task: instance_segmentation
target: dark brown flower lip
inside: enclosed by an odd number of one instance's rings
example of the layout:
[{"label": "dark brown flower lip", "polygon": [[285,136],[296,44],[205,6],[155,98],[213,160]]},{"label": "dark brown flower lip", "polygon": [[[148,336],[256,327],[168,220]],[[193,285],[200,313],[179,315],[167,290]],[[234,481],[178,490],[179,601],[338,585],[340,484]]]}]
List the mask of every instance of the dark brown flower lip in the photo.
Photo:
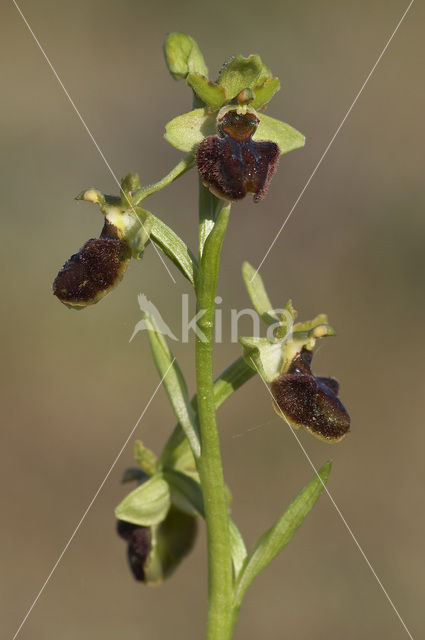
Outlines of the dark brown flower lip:
[{"label": "dark brown flower lip", "polygon": [[312,353],[304,348],[294,358],[287,373],[281,375],[271,384],[271,388],[277,411],[285,416],[291,425],[296,428],[303,427],[319,438],[328,442],[337,442],[343,438],[350,429],[350,418],[348,413],[338,397],[339,385],[335,378],[315,377],[311,371]]},{"label": "dark brown flower lip", "polygon": [[278,145],[270,141],[254,141],[252,137],[258,126],[259,120],[255,114],[251,113],[239,114],[234,110],[230,110],[219,119],[217,127],[218,134],[206,137],[199,146],[196,155],[197,166],[204,184],[215,195],[220,198],[231,201],[239,200],[252,193],[254,201],[258,202],[266,196],[270,182],[276,170],[280,153]]},{"label": "dark brown flower lip", "polygon": [[120,282],[127,268],[130,257],[130,251],[126,241],[117,237],[117,232],[113,225],[105,223],[100,237],[89,239],[76,254],[72,255],[60,270],[53,283],[53,293],[61,302],[70,307],[81,308],[97,303],[101,299]]},{"label": "dark brown flower lip", "polygon": [[145,564],[149,556],[151,549],[151,532],[149,527],[140,526],[120,520],[117,520],[117,534],[129,544],[127,549],[129,565],[135,579],[141,581],[145,581]]}]

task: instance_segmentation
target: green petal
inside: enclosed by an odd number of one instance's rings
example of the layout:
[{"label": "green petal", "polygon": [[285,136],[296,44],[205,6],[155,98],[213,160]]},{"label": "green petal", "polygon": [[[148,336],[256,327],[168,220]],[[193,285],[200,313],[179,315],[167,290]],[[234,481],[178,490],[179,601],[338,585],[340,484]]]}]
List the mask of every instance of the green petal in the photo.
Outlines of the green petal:
[{"label": "green petal", "polygon": [[134,456],[136,461],[144,472],[148,474],[149,476],[153,476],[157,470],[157,458],[153,452],[149,448],[145,447],[141,440],[136,440],[134,447]]},{"label": "green petal", "polygon": [[281,155],[304,146],[305,142],[305,137],[295,129],[289,125],[278,120],[262,114],[258,114],[260,121],[260,123],[256,132],[253,137],[254,140],[263,140],[272,141],[278,144]]},{"label": "green petal", "polygon": [[263,84],[259,86],[254,87],[254,91],[255,97],[254,101],[249,105],[256,109],[260,109],[271,100],[274,95],[280,90],[280,82],[278,78],[274,77],[275,78],[270,78]]},{"label": "green petal", "polygon": [[208,113],[207,109],[201,108],[179,116],[167,123],[164,138],[174,147],[185,152],[194,152],[201,142],[203,138],[216,133],[216,115]]},{"label": "green petal", "polygon": [[265,82],[271,74],[270,70],[263,63],[261,59],[258,55],[252,55],[247,58],[238,55],[228,61],[223,67],[219,74],[218,83],[226,90],[229,100],[233,99],[236,96],[244,89],[248,88],[252,88]]},{"label": "green petal", "polygon": [[165,519],[171,504],[169,487],[167,483],[160,474],[154,476],[131,492],[125,497],[115,510],[115,514],[118,519],[138,525],[143,526],[149,526],[160,523]]},{"label": "green petal", "polygon": [[171,33],[166,38],[164,44],[164,53],[167,66],[171,74],[176,80],[183,79],[191,72],[196,72],[208,76],[208,71],[202,54],[196,41],[189,35],[182,33]]},{"label": "green petal", "polygon": [[227,95],[225,89],[219,85],[208,80],[205,76],[198,73],[190,73],[187,77],[187,82],[202,101],[204,103],[216,111],[227,102]]}]

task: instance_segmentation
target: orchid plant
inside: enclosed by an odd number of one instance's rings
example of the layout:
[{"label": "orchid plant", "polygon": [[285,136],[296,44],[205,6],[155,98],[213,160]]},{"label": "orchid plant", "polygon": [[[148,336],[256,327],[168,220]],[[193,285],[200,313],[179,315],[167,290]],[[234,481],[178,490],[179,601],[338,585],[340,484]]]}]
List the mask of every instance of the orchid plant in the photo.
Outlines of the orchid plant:
[{"label": "orchid plant", "polygon": [[[213,377],[214,313],[221,252],[232,204],[250,194],[257,203],[265,197],[281,156],[304,145],[304,136],[294,128],[263,113],[267,105],[281,85],[258,55],[232,57],[223,65],[215,82],[211,81],[201,51],[193,38],[183,33],[171,33],[164,42],[165,61],[174,80],[185,80],[193,92],[193,109],[166,124],[165,139],[185,155],[165,177],[155,183],[143,187],[137,174],[129,174],[122,180],[120,195],[112,196],[93,188],[84,190],[76,199],[97,204],[105,219],[99,238],[91,239],[61,268],[53,284],[54,295],[69,308],[82,309],[99,301],[121,280],[131,259],[140,260],[149,245],[155,245],[194,287],[197,303],[199,333],[196,340],[196,395],[190,398],[182,372],[152,314],[146,311],[144,320],[155,364],[178,421],[159,457],[140,441],[135,442],[135,466],[124,471],[123,482],[136,484],[115,509],[118,533],[127,543],[129,565],[135,579],[149,585],[167,579],[192,548],[200,519],[205,519],[208,553],[208,597],[207,640],[229,640],[232,636],[244,595],[258,574],[283,550],[320,496],[332,467],[328,461],[249,550],[231,515],[229,491],[224,481],[216,411],[231,395],[257,374],[269,388],[274,409],[291,428],[302,428],[329,444],[341,440],[350,428],[350,419],[338,396],[338,381],[313,375],[311,368],[313,351],[318,340],[335,334],[324,314],[298,324],[291,300],[281,310],[274,309],[259,274],[246,261],[242,267],[243,278],[253,306],[267,327],[267,337],[240,337],[242,353],[215,381]],[[140,203],[196,166],[199,176],[199,244],[196,256],[177,233]]]}]

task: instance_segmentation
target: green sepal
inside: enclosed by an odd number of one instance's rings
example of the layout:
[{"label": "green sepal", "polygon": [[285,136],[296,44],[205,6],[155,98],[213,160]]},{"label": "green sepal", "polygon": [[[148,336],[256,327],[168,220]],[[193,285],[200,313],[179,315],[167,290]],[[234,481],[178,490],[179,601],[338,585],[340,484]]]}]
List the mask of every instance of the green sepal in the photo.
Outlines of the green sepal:
[{"label": "green sepal", "polygon": [[150,476],[152,476],[158,471],[157,456],[139,440],[136,440],[134,446],[134,457],[136,461],[140,467],[144,472]]},{"label": "green sepal", "polygon": [[[126,211],[124,215],[128,219],[120,224],[126,224],[124,233],[131,250],[132,257],[136,259],[141,259],[145,247],[150,238],[150,234],[153,226],[153,218],[151,213],[139,207],[135,207],[130,211]],[[106,216],[109,221],[109,214]]]},{"label": "green sepal", "polygon": [[[216,134],[216,115],[209,113],[206,108],[200,108],[176,117],[167,124],[164,138],[174,147],[185,152],[194,152],[205,137]],[[259,125],[253,137],[254,140],[263,140],[272,141],[278,144],[281,155],[304,146],[305,138],[302,134],[287,124],[261,113],[257,115],[260,121]],[[238,107],[229,107],[229,109]]]},{"label": "green sepal", "polygon": [[[142,257],[143,251],[149,239],[153,223],[153,218],[151,213],[139,207],[132,206],[131,200],[127,203],[120,198],[103,194],[98,189],[88,189],[79,194],[76,199],[98,204],[107,222],[115,227],[119,237],[127,242],[133,258],[138,259]],[[130,184],[135,177],[130,174],[124,180]]]},{"label": "green sepal", "polygon": [[270,383],[278,377],[282,370],[284,360],[282,343],[278,342],[271,342],[268,338],[256,337],[240,337],[239,340],[243,348],[243,356],[247,365],[257,372],[264,381]]},{"label": "green sepal", "polygon": [[169,70],[174,79],[177,80],[186,78],[188,74],[192,72],[201,74],[208,77],[208,71],[202,54],[196,41],[190,36],[184,33],[175,32],[169,34],[165,39],[163,47],[166,63]]},{"label": "green sepal", "polygon": [[247,558],[239,578],[235,594],[235,602],[238,607],[247,589],[260,572],[276,557],[289,542],[316,502],[321,494],[330,472],[332,463],[327,461],[314,477],[299,493],[272,527],[260,536]]},{"label": "green sepal", "polygon": [[187,83],[201,100],[209,107],[214,110],[220,109],[227,101],[227,95],[225,89],[219,85],[210,81],[203,75],[199,73],[190,73],[187,77]]},{"label": "green sepal", "polygon": [[174,469],[165,468],[163,472],[166,479],[169,485],[171,494],[171,501],[174,506],[188,515],[204,517],[204,506],[202,493],[197,473],[190,475]]},{"label": "green sepal", "polygon": [[151,548],[149,556],[144,566],[144,583],[150,585],[157,585],[170,576],[182,560],[191,550],[196,539],[197,527],[197,519],[184,513],[173,507],[171,507],[165,520],[158,525],[151,528]]},{"label": "green sepal", "polygon": [[253,136],[253,140],[262,140],[275,142],[279,147],[280,153],[281,155],[297,149],[303,147],[305,143],[305,137],[298,131],[289,125],[281,121],[262,114],[257,114],[260,120],[259,126]]},{"label": "green sepal", "polygon": [[250,298],[255,310],[268,326],[279,322],[280,320],[276,313],[274,311],[273,306],[266,291],[263,280],[259,274],[248,262],[244,262],[242,266],[242,276]]},{"label": "green sepal", "polygon": [[164,139],[176,148],[185,152],[194,152],[205,137],[216,134],[216,115],[209,113],[206,108],[199,108],[182,115],[176,117],[166,124]]},{"label": "green sepal", "polygon": [[115,516],[119,519],[134,524],[142,526],[149,526],[157,524],[164,520],[169,510],[171,502],[169,486],[161,474],[156,474],[144,483],[128,494],[115,509]]},{"label": "green sepal", "polygon": [[280,89],[280,80],[276,77],[267,79],[262,85],[254,87],[253,91],[254,91],[255,96],[254,100],[249,105],[255,109],[259,109],[264,107],[273,97]]},{"label": "green sepal", "polygon": [[251,55],[247,58],[239,55],[232,58],[224,64],[219,74],[218,82],[226,91],[229,100],[233,99],[243,90],[247,88],[252,89],[257,86],[262,84],[271,76],[271,72],[258,55]]},{"label": "green sepal", "polygon": [[193,454],[198,457],[200,454],[200,443],[197,422],[196,424],[195,413],[188,397],[187,387],[182,373],[163,336],[159,331],[155,321],[152,315],[145,313],[144,317],[149,340],[154,360],[171,404],[190,444]]}]

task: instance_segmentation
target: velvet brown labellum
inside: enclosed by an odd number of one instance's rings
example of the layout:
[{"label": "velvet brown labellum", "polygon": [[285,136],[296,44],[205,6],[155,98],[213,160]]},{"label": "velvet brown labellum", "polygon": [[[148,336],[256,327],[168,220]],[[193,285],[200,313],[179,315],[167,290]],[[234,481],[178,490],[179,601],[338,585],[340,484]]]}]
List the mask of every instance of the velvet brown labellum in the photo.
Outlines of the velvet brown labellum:
[{"label": "velvet brown labellum", "polygon": [[130,251],[126,241],[118,238],[113,226],[106,222],[99,238],[91,239],[86,242],[81,249],[68,260],[59,272],[53,284],[53,292],[64,305],[76,308],[81,308],[97,302],[119,283],[125,273],[130,257]]},{"label": "velvet brown labellum", "polygon": [[350,426],[350,417],[338,397],[339,385],[335,378],[315,377],[311,371],[312,353],[303,347],[303,350],[295,356],[287,372],[272,382],[271,389],[278,412],[283,414],[294,428],[303,427],[319,438],[331,442],[336,442],[342,439],[349,430]]},{"label": "velvet brown labellum", "polygon": [[230,110],[218,120],[217,135],[209,136],[204,139],[199,146],[196,155],[197,165],[204,185],[208,187],[213,194],[220,198],[231,201],[242,199],[247,194],[253,194],[254,203],[262,200],[266,195],[272,177],[276,170],[280,153],[278,145],[274,142],[268,141],[254,141],[252,138],[260,121],[254,113],[239,114],[234,110]]},{"label": "velvet brown labellum", "polygon": [[117,522],[117,534],[128,543],[127,551],[129,564],[134,577],[138,581],[145,581],[145,564],[151,549],[151,532],[149,527],[140,526],[119,520]]}]

